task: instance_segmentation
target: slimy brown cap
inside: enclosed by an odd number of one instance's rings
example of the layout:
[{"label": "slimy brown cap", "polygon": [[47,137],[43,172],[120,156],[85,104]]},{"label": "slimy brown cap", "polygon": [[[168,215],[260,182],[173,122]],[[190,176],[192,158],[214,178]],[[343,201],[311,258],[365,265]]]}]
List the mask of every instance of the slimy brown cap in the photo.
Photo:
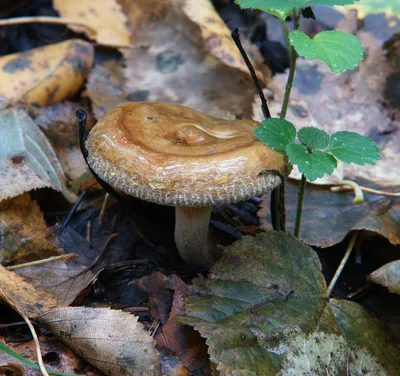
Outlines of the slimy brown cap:
[{"label": "slimy brown cap", "polygon": [[264,170],[271,169],[285,172],[286,166],[284,155],[266,147],[255,139],[253,130],[261,124],[250,120],[220,120],[186,107],[174,104],[145,102],[123,103],[109,111],[102,117],[91,131],[86,144],[89,153],[88,161],[93,170],[105,181],[121,191],[141,199],[164,205],[188,207],[211,206],[215,204],[236,202],[244,200],[271,190],[280,184],[281,180],[277,175],[259,173]]}]

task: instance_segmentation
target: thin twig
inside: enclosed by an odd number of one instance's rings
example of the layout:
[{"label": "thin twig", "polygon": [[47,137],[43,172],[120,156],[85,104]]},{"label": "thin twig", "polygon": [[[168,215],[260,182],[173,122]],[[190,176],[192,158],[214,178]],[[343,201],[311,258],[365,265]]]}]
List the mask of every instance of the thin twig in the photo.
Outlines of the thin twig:
[{"label": "thin twig", "polygon": [[[356,198],[360,196],[359,191],[372,194],[388,197],[397,198],[395,197],[400,197],[400,192],[389,192],[383,191],[361,186],[356,183],[357,182],[346,180],[344,180],[336,183],[334,183],[338,185],[330,188],[331,191],[337,193],[335,192],[340,192],[349,191],[353,190],[356,196],[353,202],[355,202]],[[362,193],[361,194],[363,197]]]},{"label": "thin twig", "polygon": [[302,210],[304,197],[306,182],[307,180],[304,174],[302,174],[299,191],[298,196],[298,203],[296,216],[295,229],[294,235],[297,237],[299,236],[300,228],[301,224]]},{"label": "thin twig", "polygon": [[93,40],[97,34],[97,30],[90,26],[77,20],[68,18],[50,17],[40,16],[42,17],[20,17],[0,20],[0,26],[7,26],[23,24],[30,23],[37,23],[54,24],[71,25],[78,26],[84,28],[91,34],[90,36]]},{"label": "thin twig", "polygon": [[108,194],[110,193],[106,192],[99,215],[98,219],[98,223],[100,226],[103,222],[103,219],[107,203],[108,200],[110,195]]},{"label": "thin twig", "polygon": [[342,271],[350,255],[356,241],[358,237],[358,232],[354,232],[350,240],[349,244],[347,248],[344,256],[336,272],[329,285],[326,297],[329,298],[330,295]]},{"label": "thin twig", "polygon": [[270,111],[260,83],[250,60],[240,41],[240,36],[238,28],[235,28],[231,35],[234,41],[244,60],[253,80],[258,92],[259,96],[261,100],[261,105],[264,116],[267,119],[271,117]]},{"label": "thin twig", "polygon": [[75,253],[69,253],[71,254],[67,254],[58,256],[53,256],[48,258],[20,264],[7,267],[7,270],[15,270],[29,267],[41,265],[52,262],[62,260],[66,260],[77,257],[79,255]]},{"label": "thin twig", "polygon": [[92,233],[92,220],[90,219],[89,218],[87,222],[86,233],[86,239],[89,244],[91,243],[92,235],[91,237]]},{"label": "thin twig", "polygon": [[78,208],[87,192],[87,190],[84,190],[80,195],[77,200],[74,204],[69,213],[62,226],[64,228],[67,226],[71,218]]}]

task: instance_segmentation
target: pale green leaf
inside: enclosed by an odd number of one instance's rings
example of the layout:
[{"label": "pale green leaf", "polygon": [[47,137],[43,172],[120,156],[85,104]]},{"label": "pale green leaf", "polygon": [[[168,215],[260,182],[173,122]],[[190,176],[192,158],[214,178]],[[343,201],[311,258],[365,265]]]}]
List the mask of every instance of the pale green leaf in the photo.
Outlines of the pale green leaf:
[{"label": "pale green leaf", "polygon": [[280,151],[284,151],[287,145],[295,140],[296,134],[296,129],[293,124],[288,121],[282,119],[276,118],[270,118],[263,121],[261,126],[255,129],[254,132],[258,140],[262,142],[266,145],[276,150]]},{"label": "pale green leaf", "polygon": [[246,237],[224,250],[224,257],[212,267],[208,279],[194,279],[192,296],[186,302],[184,315],[179,321],[194,327],[204,337],[209,348],[210,359],[221,375],[227,376],[326,375],[386,375],[395,376],[400,365],[399,350],[386,336],[382,326],[355,302],[326,301],[326,286],[317,253],[288,233],[268,231],[255,237]]},{"label": "pale green leaf", "polygon": [[327,147],[329,142],[329,135],[323,130],[313,127],[304,127],[299,130],[297,136],[300,142],[306,146],[311,149],[323,149]]},{"label": "pale green leaf", "polygon": [[338,31],[323,31],[319,33],[312,39],[303,32],[299,30],[293,30],[290,34],[290,41],[299,55],[304,57],[309,60],[317,59],[323,62],[329,66],[333,72],[343,72],[355,69],[364,57],[364,50],[359,39],[353,35]]},{"label": "pale green leaf", "polygon": [[313,181],[319,178],[321,178],[326,174],[331,175],[337,166],[337,162],[335,158],[327,153],[322,151],[316,150],[310,153],[305,145],[292,143],[287,146],[286,152],[291,163],[297,165],[300,172],[304,174],[309,181]]},{"label": "pale green leaf", "polygon": [[331,136],[327,151],[334,155],[338,159],[346,163],[353,163],[361,165],[370,164],[374,165],[376,161],[380,159],[380,153],[376,144],[366,136],[363,136],[353,132],[342,131],[332,134]]},{"label": "pale green leaf", "polygon": [[333,6],[337,5],[341,6],[345,5],[354,4],[357,0],[234,0],[241,8],[250,8],[263,10],[268,12],[271,9],[287,9],[300,8],[305,6],[318,5]]},{"label": "pale green leaf", "polygon": [[63,193],[67,200],[72,202],[76,200],[76,196],[66,188],[64,172],[50,143],[40,129],[24,111],[15,109],[7,109],[0,112],[0,200],[13,197],[31,190],[46,187],[50,187]]}]

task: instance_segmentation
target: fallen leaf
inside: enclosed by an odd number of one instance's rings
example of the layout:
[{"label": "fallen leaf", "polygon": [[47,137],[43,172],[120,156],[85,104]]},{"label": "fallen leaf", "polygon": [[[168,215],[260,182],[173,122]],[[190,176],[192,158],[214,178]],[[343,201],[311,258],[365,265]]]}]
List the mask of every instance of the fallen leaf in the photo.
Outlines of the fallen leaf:
[{"label": "fallen leaf", "polygon": [[384,265],[370,274],[368,279],[387,288],[392,293],[400,294],[400,259],[395,261],[391,262]]},{"label": "fallen leaf", "polygon": [[[46,368],[49,372],[50,370],[74,375],[79,374],[89,376],[102,376],[103,374],[89,365],[83,365],[81,359],[72,352],[69,348],[53,337],[40,335],[40,345]],[[35,369],[0,351],[0,374],[3,367],[7,365],[22,371],[21,376],[42,376],[41,371]],[[34,341],[18,343],[7,342],[0,338],[0,342],[3,342],[9,348],[20,355],[34,363],[38,362],[37,361],[36,351]],[[10,374],[14,376],[14,372]]]},{"label": "fallen leaf", "polygon": [[[352,9],[356,9],[358,12],[360,17],[363,18],[369,14],[376,13],[384,13],[389,16],[394,15],[399,17],[400,11],[400,3],[396,0],[364,0],[359,4],[352,4],[345,8]],[[344,7],[338,7],[338,10],[346,11],[345,10]]]},{"label": "fallen leaf", "polygon": [[[339,75],[332,73],[328,67],[316,61],[298,60],[294,85],[291,95],[287,119],[297,127],[312,126],[324,130],[330,134],[339,131],[352,131],[369,137],[376,142],[381,152],[381,158],[374,166],[363,167],[353,164],[345,164],[339,161],[336,173],[313,182],[318,184],[333,184],[338,181],[346,179],[358,181],[360,179],[372,181],[379,187],[400,186],[398,167],[400,163],[400,146],[399,140],[400,123],[392,120],[387,109],[382,103],[383,93],[387,79],[393,71],[393,67],[386,61],[385,54],[377,40],[368,33],[363,32],[358,34],[366,51],[366,58],[361,63],[358,70]],[[277,75],[272,85],[273,99],[269,101],[271,112],[274,117],[280,112],[287,75]],[[297,169],[293,169],[290,177],[299,179],[300,175]],[[260,109],[255,119],[262,119]]]},{"label": "fallen leaf", "polygon": [[[206,8],[206,17],[218,21],[214,26],[206,25],[204,15],[195,15],[196,5],[193,1],[168,0],[163,2],[143,0],[130,1],[124,0],[120,2],[128,17],[134,44],[142,43],[138,47],[125,52],[126,66],[125,74],[127,82],[124,90],[132,96],[140,96],[141,100],[178,103],[215,116],[224,117],[241,117],[248,118],[252,116],[251,104],[255,89],[249,73],[238,67],[237,53],[233,43],[227,41],[226,27],[222,30],[223,25],[215,11],[212,12],[209,4]],[[192,20],[186,15],[190,12]],[[225,61],[231,61],[229,66]],[[218,32],[211,28],[217,28]],[[205,4],[210,2],[201,1]]]},{"label": "fallen leaf", "polygon": [[373,318],[357,303],[333,300],[325,301],[326,286],[318,257],[315,251],[287,233],[273,231],[253,237],[246,237],[227,248],[222,259],[213,266],[208,279],[194,279],[191,297],[186,301],[185,314],[179,319],[182,323],[193,326],[207,341],[211,362],[216,365],[220,375],[259,375],[348,374],[396,375],[400,365],[399,350],[388,339],[382,325]]},{"label": "fallen leaf", "polygon": [[[365,230],[380,234],[385,237],[393,244],[400,244],[400,204],[398,200],[369,194],[365,194],[363,203],[353,204],[354,197],[353,192],[332,193],[328,187],[307,184],[303,204],[302,219],[300,231],[300,238],[308,244],[320,247],[327,247],[341,242],[350,230]],[[286,228],[289,233],[294,233],[299,187],[296,182],[287,181],[285,186],[286,208]],[[267,230],[271,229],[269,199],[269,195],[264,195],[260,210],[258,214],[261,220],[261,227]]]},{"label": "fallen leaf", "polygon": [[24,278],[12,271],[9,271],[0,264],[0,301],[2,294],[13,304],[18,311],[22,312],[30,318],[34,318],[46,311],[59,307],[59,302],[53,295],[37,289],[31,284],[27,282]]},{"label": "fallen leaf", "polygon": [[126,26],[126,17],[121,10],[120,6],[116,0],[84,0],[69,2],[62,0],[53,0],[53,7],[59,12],[61,16],[69,19],[79,21],[91,27],[97,31],[96,36],[92,35],[85,29],[75,25],[67,25],[76,32],[85,32],[90,39],[95,39],[98,43],[109,46],[122,47],[130,47],[129,32]]},{"label": "fallen leaf", "polygon": [[0,112],[0,201],[5,199],[14,197],[31,190],[46,187],[50,187],[61,192],[68,201],[73,202],[77,199],[74,193],[68,190],[65,184],[65,176],[55,153],[50,143],[33,121],[24,111],[15,109],[7,109]]},{"label": "fallen leaf", "polygon": [[51,310],[40,317],[38,321],[48,329],[58,338],[70,347],[80,356],[110,376],[129,375],[141,375],[146,376],[161,375],[159,362],[153,339],[144,329],[142,324],[137,321],[138,317],[125,312],[105,308],[101,309],[74,307]]},{"label": "fallen leaf", "polygon": [[107,61],[102,64],[95,64],[89,76],[87,87],[87,94],[92,102],[93,112],[96,118],[100,119],[105,112],[119,104],[129,101],[145,101],[148,97],[148,90],[134,92],[130,94],[125,91],[125,78],[122,65],[115,61]]},{"label": "fallen leaf", "polygon": [[0,247],[0,263],[21,263],[49,257],[61,254],[56,250],[55,238],[55,234],[48,230],[44,220],[43,215],[36,201],[31,200],[29,193],[28,193],[0,202],[0,236],[2,240]]},{"label": "fallen leaf", "polygon": [[80,178],[88,171],[86,163],[81,152],[77,135],[77,125],[76,110],[85,108],[82,105],[70,102],[64,102],[48,106],[42,107],[37,110],[33,119],[45,134],[49,140],[53,147],[68,181],[70,182]]},{"label": "fallen leaf", "polygon": [[0,100],[3,105],[8,105],[17,102],[40,105],[46,105],[59,102],[71,97],[81,88],[92,66],[94,57],[94,50],[91,44],[81,40],[73,39],[64,42],[34,49],[24,52],[0,57],[0,81],[7,84],[2,85],[0,89]]}]

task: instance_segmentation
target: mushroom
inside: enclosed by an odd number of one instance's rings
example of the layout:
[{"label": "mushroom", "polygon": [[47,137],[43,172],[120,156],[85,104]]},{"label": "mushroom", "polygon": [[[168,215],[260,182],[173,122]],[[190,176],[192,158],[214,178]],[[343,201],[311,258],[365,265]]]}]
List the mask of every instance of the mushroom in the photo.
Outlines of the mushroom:
[{"label": "mushroom", "polygon": [[272,190],[282,182],[279,174],[264,172],[268,170],[286,171],[286,161],[283,154],[266,147],[255,139],[253,130],[261,124],[251,120],[221,120],[177,104],[142,102],[123,103],[108,111],[98,122],[91,131],[86,142],[89,165],[101,179],[117,189],[140,199],[163,205],[174,206],[176,214],[175,233],[175,242],[183,260],[190,264],[208,268],[215,259],[207,246],[208,230],[212,205],[238,202]]}]

